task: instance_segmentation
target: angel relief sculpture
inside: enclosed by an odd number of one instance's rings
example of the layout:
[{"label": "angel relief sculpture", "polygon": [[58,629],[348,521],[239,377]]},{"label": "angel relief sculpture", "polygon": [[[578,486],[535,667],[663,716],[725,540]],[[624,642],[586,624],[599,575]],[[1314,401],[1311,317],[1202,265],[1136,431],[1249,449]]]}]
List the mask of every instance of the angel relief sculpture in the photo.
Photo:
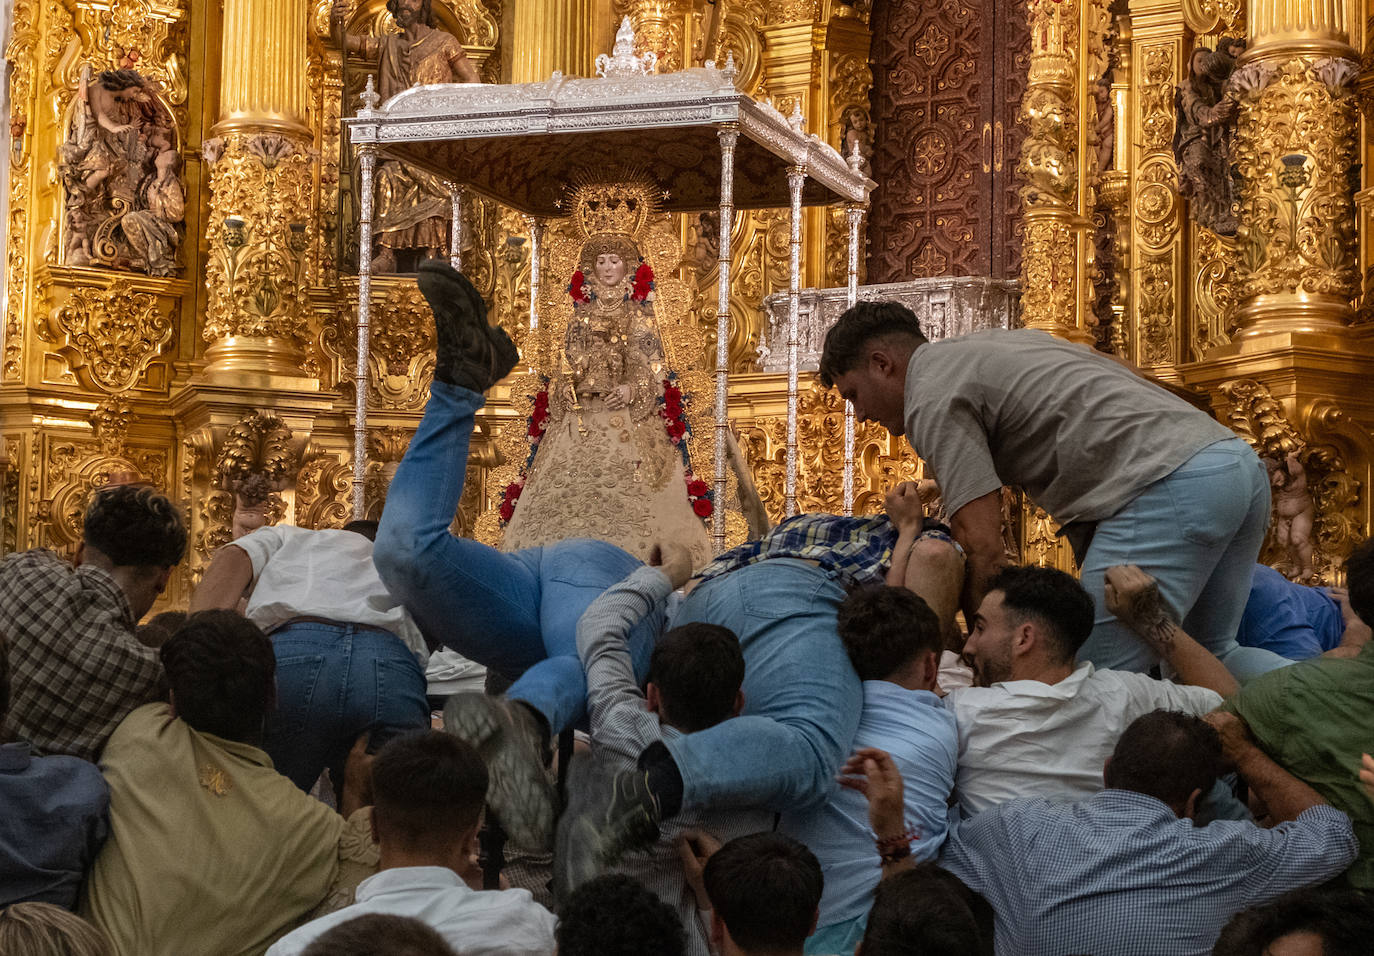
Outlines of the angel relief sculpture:
[{"label": "angel relief sculpture", "polygon": [[72,266],[96,265],[139,270],[158,277],[175,274],[185,211],[185,194],[179,177],[180,156],[176,148],[172,116],[158,98],[157,84],[128,68],[94,74],[88,65],[83,69],[67,137],[59,148],[59,169],[64,191],[63,263]]},{"label": "angel relief sculpture", "polygon": [[[653,211],[653,188],[647,184],[585,186],[576,194],[574,219],[581,241],[561,309],[566,319],[543,325],[542,370],[533,383],[528,428],[529,451],[524,469],[504,490],[500,513],[505,529],[503,550],[541,545],[564,537],[590,537],[608,541],[643,559],[658,541],[671,540],[687,546],[698,566],[710,557],[709,523],[716,506],[712,485],[697,474],[698,461],[710,462],[709,428],[694,429],[692,423],[711,403],[702,397],[708,378],[673,363],[700,354],[699,333],[684,326],[685,300],[675,297],[666,316],[657,313],[655,272],[642,242],[653,242],[663,269],[675,266],[682,251]],[[579,237],[575,234],[563,238],[572,247]]]}]

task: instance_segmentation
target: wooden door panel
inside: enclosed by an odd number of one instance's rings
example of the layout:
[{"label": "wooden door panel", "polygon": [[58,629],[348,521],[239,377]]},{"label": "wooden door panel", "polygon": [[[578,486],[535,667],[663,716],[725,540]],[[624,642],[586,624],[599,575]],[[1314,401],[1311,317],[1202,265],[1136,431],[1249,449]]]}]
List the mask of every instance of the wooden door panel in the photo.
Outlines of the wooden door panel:
[{"label": "wooden door panel", "polygon": [[1026,4],[1021,0],[1001,0],[996,6],[994,69],[994,178],[992,246],[991,258],[993,278],[1019,279],[1023,230],[1020,191],[1024,181],[1017,171],[1026,128],[1018,120],[1021,101],[1026,88],[1030,56],[1030,39]]}]

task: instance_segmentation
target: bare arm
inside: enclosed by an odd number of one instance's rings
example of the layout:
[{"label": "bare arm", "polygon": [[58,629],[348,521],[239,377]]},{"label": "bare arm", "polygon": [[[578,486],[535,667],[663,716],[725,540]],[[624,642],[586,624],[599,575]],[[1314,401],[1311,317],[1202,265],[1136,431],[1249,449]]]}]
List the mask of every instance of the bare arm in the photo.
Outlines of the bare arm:
[{"label": "bare arm", "polygon": [[952,537],[964,548],[967,564],[961,604],[967,620],[971,621],[988,588],[988,582],[1007,562],[1002,534],[1002,497],[1000,488],[965,504],[951,518]]},{"label": "bare arm", "polygon": [[1216,711],[1204,718],[1218,730],[1221,739],[1224,755],[1268,809],[1271,825],[1295,819],[1304,811],[1312,807],[1328,803],[1312,787],[1290,774],[1261,750],[1250,733],[1247,725],[1239,716],[1225,711]]},{"label": "bare arm", "polygon": [[1109,568],[1105,574],[1105,601],[1107,610],[1134,631],[1174,669],[1182,682],[1211,689],[1225,698],[1235,693],[1240,686],[1223,664],[1182,629],[1160,592],[1156,580],[1136,565],[1120,565]]},{"label": "bare arm", "polygon": [[209,609],[234,609],[250,589],[253,579],[253,564],[246,551],[230,543],[217,551],[200,584],[196,589],[190,601],[189,610],[193,612]]},{"label": "bare arm", "polygon": [[893,548],[891,564],[884,582],[891,586],[907,586],[908,566],[911,549],[920,534],[924,515],[923,505],[919,497],[915,483],[903,482],[886,495],[884,510],[899,534]]}]

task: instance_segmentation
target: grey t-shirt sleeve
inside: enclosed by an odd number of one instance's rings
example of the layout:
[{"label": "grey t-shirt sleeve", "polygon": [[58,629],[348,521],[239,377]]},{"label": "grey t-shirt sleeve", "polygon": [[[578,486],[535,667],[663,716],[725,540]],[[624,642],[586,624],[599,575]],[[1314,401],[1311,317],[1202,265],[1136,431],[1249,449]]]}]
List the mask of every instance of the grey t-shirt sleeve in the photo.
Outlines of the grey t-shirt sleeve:
[{"label": "grey t-shirt sleeve", "polygon": [[906,427],[908,439],[916,453],[929,465],[941,490],[945,512],[952,517],[964,505],[991,492],[1000,490],[1003,483],[996,471],[984,426],[969,399],[950,390],[931,389],[927,384],[922,390],[918,401],[910,390],[906,394]]}]

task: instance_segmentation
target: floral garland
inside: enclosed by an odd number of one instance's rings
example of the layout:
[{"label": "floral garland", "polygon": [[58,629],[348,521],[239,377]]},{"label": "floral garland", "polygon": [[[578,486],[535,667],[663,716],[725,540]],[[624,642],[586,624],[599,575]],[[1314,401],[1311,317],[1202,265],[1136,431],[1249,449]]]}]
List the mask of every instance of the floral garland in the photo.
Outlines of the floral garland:
[{"label": "floral garland", "polygon": [[658,400],[660,404],[659,415],[663,418],[665,431],[671,443],[679,448],[684,468],[684,477],[690,502],[695,514],[702,519],[710,517],[714,510],[714,492],[707,482],[696,477],[693,473],[686,439],[693,433],[685,414],[684,396],[677,382],[676,372],[671,372],[663,382],[663,394]]},{"label": "floral garland", "polygon": [[503,527],[510,522],[517,502],[523,490],[538,447],[546,430],[549,411],[548,377],[543,377],[543,387],[533,398],[533,407],[531,415],[527,417],[527,434],[529,438],[529,451],[525,462],[521,468],[517,480],[508,484],[501,494],[499,509],[500,526]]}]

